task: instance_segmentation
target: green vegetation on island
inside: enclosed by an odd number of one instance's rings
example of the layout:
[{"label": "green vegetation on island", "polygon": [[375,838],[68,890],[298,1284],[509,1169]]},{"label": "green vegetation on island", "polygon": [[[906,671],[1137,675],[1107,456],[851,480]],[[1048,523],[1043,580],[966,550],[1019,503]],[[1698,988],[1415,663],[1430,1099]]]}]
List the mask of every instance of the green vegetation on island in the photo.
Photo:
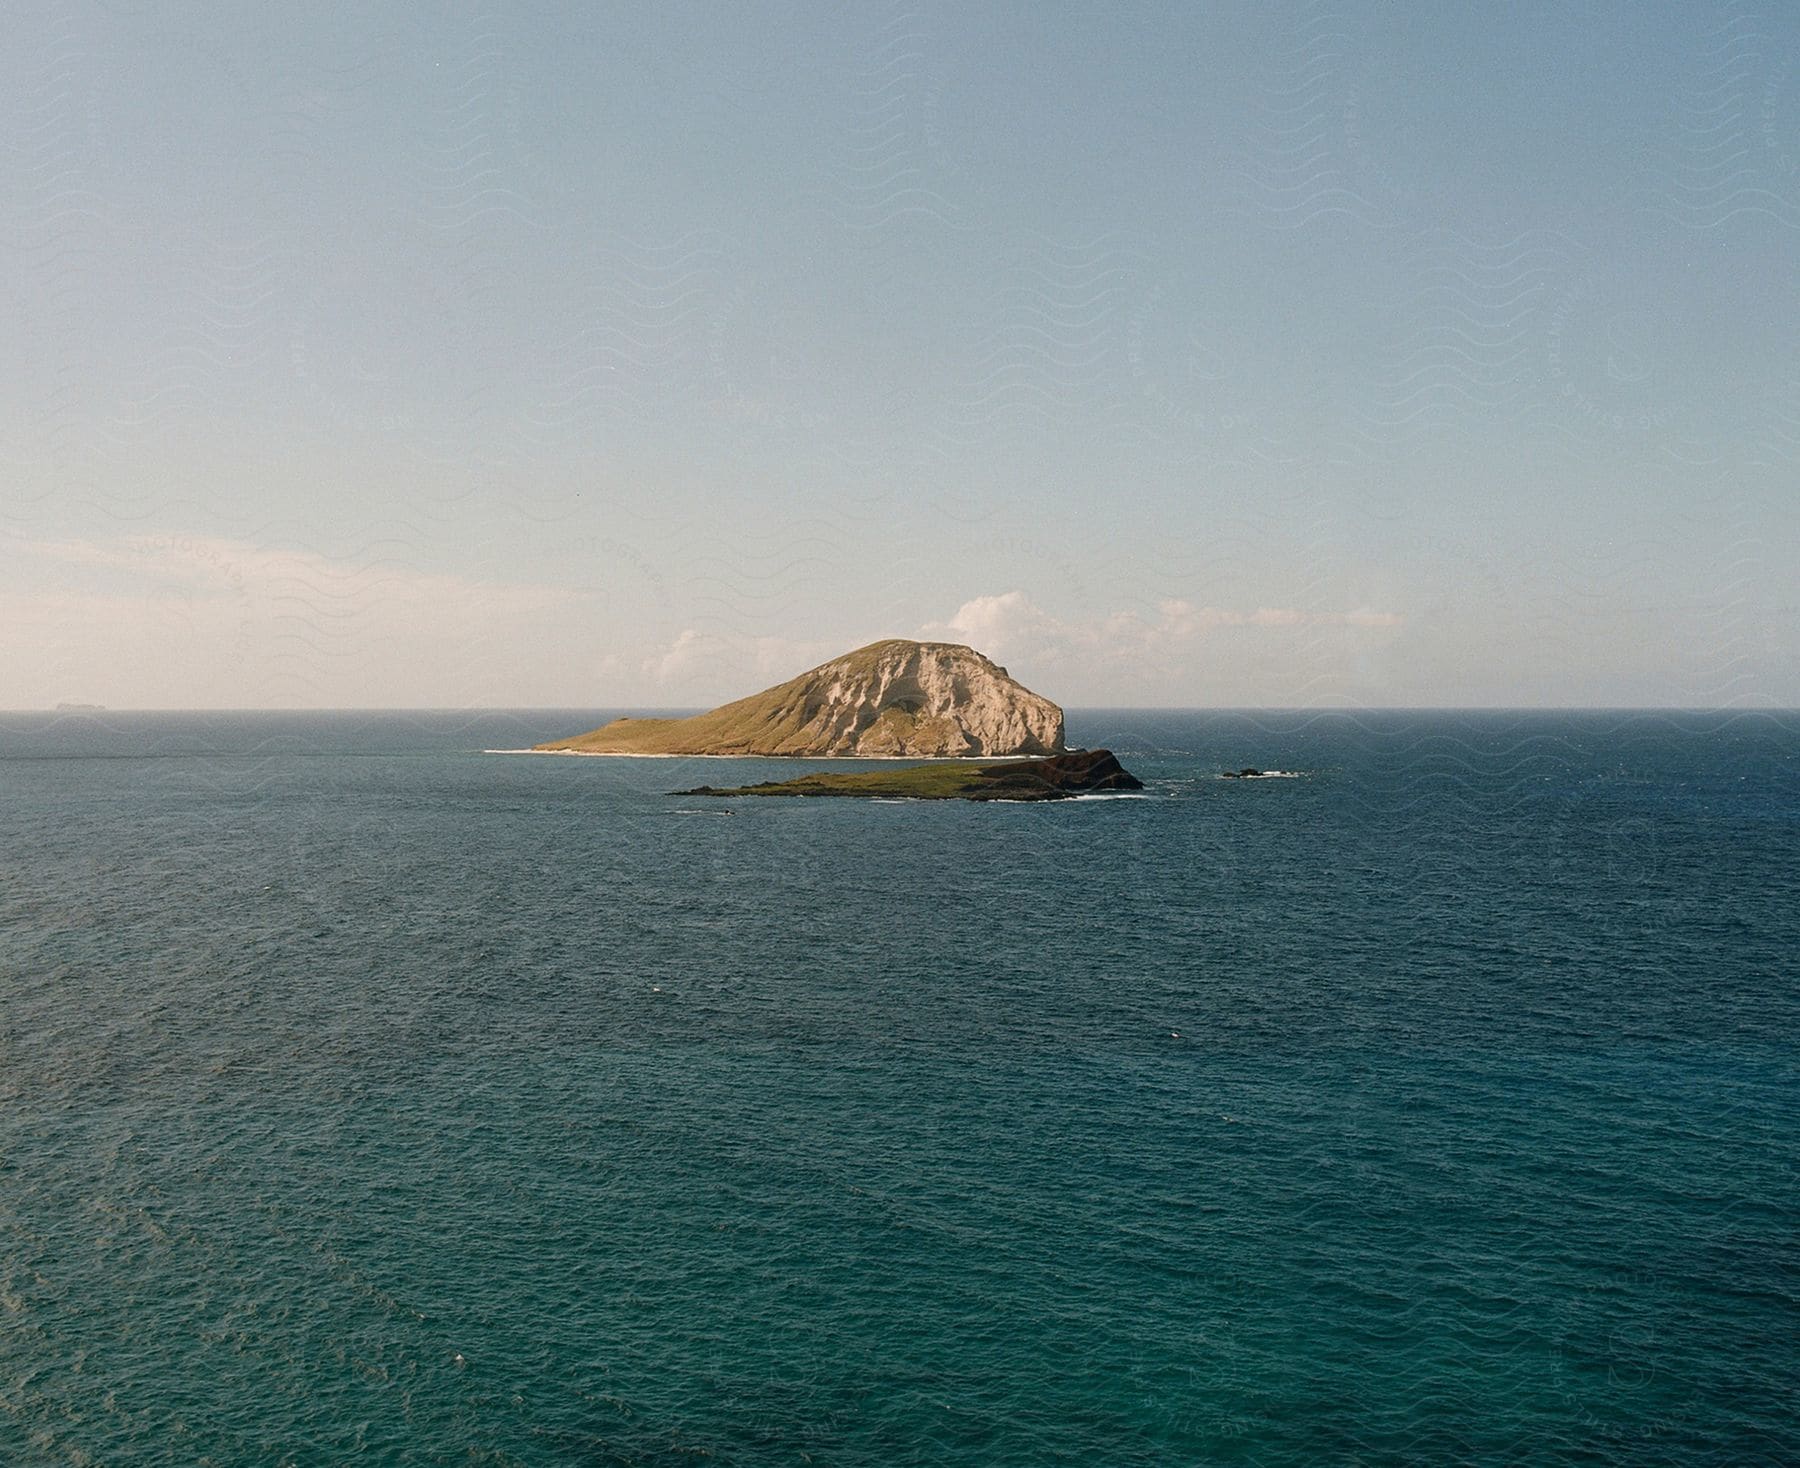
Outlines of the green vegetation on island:
[{"label": "green vegetation on island", "polygon": [[703,786],[676,794],[704,796],[792,796],[1029,801],[1063,800],[1080,794],[1142,790],[1142,783],[1123,769],[1109,750],[1092,750],[1042,759],[993,763],[948,762],[855,773],[816,773],[784,781],[729,788]]}]

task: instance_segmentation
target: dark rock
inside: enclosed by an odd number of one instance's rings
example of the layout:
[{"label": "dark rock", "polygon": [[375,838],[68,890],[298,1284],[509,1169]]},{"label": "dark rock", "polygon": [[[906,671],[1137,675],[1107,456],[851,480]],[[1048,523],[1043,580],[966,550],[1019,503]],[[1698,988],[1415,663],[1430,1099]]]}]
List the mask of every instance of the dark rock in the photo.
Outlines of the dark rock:
[{"label": "dark rock", "polygon": [[1142,790],[1142,783],[1123,769],[1108,750],[1093,750],[1004,763],[943,762],[852,773],[815,773],[780,782],[768,782],[728,789],[704,786],[675,794],[704,796],[803,796],[1001,801],[1036,801],[1064,799],[1087,793]]},{"label": "dark rock", "polygon": [[982,767],[966,799],[1055,799],[1085,793],[1143,790],[1143,783],[1124,769],[1110,751],[1104,749],[1057,755],[1039,759]]}]

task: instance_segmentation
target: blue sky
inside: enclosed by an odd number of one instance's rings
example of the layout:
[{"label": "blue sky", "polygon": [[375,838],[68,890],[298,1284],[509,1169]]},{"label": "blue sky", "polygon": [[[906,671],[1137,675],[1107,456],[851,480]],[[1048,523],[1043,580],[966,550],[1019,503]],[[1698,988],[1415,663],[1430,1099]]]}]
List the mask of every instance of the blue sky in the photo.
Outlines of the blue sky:
[{"label": "blue sky", "polygon": [[11,265],[0,282],[0,706],[694,706],[748,691],[878,635],[966,639],[1065,705],[1799,705],[1800,681],[1800,12],[1698,3],[1624,7],[1360,5],[529,6],[312,8],[65,6],[22,14],[0,65],[0,230]]}]

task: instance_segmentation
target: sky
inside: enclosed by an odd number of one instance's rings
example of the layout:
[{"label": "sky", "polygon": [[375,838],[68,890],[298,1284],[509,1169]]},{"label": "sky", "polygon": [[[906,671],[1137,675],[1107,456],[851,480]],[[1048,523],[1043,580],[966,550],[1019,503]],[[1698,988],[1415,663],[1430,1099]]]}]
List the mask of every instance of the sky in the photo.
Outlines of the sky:
[{"label": "sky", "polygon": [[880,636],[967,641],[1064,706],[1800,706],[1800,8],[1769,4],[1113,3],[210,6],[71,2],[11,8],[0,93],[0,708],[697,707],[745,694]]}]

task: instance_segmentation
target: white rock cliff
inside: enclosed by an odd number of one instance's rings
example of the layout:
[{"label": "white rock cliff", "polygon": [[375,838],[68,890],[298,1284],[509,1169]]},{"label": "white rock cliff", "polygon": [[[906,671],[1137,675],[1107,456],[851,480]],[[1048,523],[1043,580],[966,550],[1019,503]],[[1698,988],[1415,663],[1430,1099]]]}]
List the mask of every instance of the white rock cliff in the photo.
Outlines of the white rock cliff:
[{"label": "white rock cliff", "polygon": [[784,685],[803,721],[800,742],[823,754],[940,756],[1056,753],[1064,748],[1064,716],[1059,706],[1021,686],[1002,667],[965,645],[892,640],[853,652]]},{"label": "white rock cliff", "polygon": [[839,657],[774,688],[689,719],[621,719],[585,735],[537,747],[550,752],[934,757],[1055,754],[1065,750],[1063,710],[1022,686],[988,658],[964,645],[895,639],[876,643]]}]

